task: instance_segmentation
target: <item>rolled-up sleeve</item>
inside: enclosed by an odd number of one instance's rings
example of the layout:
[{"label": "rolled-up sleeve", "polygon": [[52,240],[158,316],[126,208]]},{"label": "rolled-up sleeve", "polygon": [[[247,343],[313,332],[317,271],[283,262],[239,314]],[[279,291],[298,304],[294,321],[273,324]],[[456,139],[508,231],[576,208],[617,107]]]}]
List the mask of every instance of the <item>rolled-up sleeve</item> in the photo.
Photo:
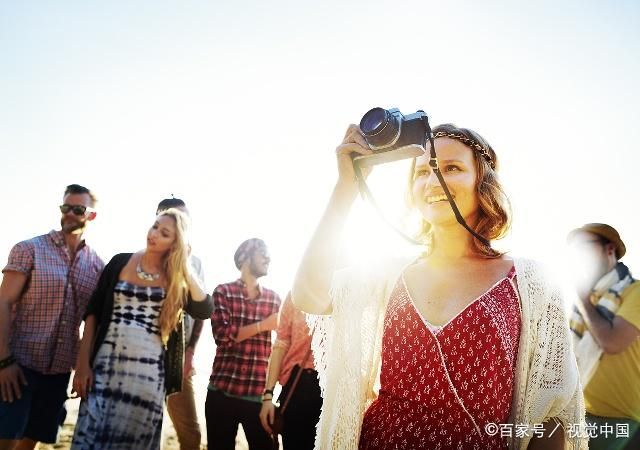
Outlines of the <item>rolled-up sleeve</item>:
[{"label": "rolled-up sleeve", "polygon": [[640,330],[640,283],[635,282],[624,291],[622,293],[624,300],[616,314],[630,323]]},{"label": "rolled-up sleeve", "polygon": [[35,249],[26,242],[20,242],[13,247],[9,255],[7,265],[3,268],[2,272],[11,271],[19,272],[24,274],[29,275],[33,269],[34,263],[34,255]]},{"label": "rolled-up sleeve", "polygon": [[288,294],[280,309],[279,320],[277,330],[277,337],[273,347],[279,347],[288,350],[291,344],[292,332],[292,320],[294,312],[294,309],[290,294]]},{"label": "rolled-up sleeve", "polygon": [[233,344],[238,332],[238,326],[232,323],[232,315],[228,299],[223,286],[218,286],[213,293],[213,312],[211,316],[211,321],[212,333],[217,346],[227,346]]}]

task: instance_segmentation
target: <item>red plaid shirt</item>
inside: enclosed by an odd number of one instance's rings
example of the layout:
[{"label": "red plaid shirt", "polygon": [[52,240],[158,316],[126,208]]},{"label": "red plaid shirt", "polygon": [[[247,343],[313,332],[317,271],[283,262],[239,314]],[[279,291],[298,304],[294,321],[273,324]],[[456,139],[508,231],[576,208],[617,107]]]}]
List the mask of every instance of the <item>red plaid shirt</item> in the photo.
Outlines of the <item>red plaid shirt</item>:
[{"label": "red plaid shirt", "polygon": [[72,265],[62,232],[53,230],[48,234],[36,237],[16,244],[11,251],[3,272],[14,271],[26,274],[28,278],[24,291],[15,306],[10,333],[10,347],[13,355],[21,365],[44,374],[54,374],[69,373],[75,363],[79,345],[79,326],[104,264],[94,251],[82,242],[77,251]]},{"label": "red plaid shirt", "polygon": [[211,318],[212,331],[217,347],[210,378],[210,386],[231,395],[245,397],[253,397],[261,395],[265,385],[268,360],[271,350],[271,331],[264,331],[238,343],[234,341],[240,327],[258,322],[279,311],[281,299],[275,292],[259,286],[259,296],[254,299],[249,299],[245,283],[240,279],[234,282],[218,285],[213,294],[215,308]]}]

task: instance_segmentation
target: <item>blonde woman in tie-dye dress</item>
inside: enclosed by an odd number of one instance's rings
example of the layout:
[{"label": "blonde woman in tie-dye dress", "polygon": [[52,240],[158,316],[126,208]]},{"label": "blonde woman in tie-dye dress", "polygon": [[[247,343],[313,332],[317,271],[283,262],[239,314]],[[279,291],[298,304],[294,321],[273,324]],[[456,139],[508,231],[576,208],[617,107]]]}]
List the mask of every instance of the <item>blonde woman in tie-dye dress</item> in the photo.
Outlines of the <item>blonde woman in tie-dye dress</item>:
[{"label": "blonde woman in tie-dye dress", "polygon": [[169,209],[159,214],[154,224],[148,232],[146,249],[137,253],[116,255],[105,268],[87,311],[85,325],[73,388],[83,398],[72,444],[72,449],[159,449],[160,443],[164,396],[181,390],[184,343],[182,336],[182,311],[202,319],[208,318],[214,308],[211,299],[202,289],[189,269],[188,217],[177,209]]}]

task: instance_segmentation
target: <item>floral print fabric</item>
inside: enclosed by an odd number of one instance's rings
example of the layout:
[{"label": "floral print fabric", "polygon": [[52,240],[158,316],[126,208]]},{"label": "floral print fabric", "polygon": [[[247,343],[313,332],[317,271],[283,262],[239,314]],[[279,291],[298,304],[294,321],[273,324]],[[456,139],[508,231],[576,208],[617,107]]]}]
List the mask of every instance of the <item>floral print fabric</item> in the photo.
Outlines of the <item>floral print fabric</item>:
[{"label": "floral print fabric", "polygon": [[500,434],[490,435],[485,432],[485,425],[506,423],[509,419],[520,331],[520,308],[517,290],[514,283],[515,269],[511,268],[508,275],[472,302],[443,327],[432,327],[418,312],[401,277],[391,296],[385,317],[382,347],[381,387],[379,396],[365,413],[359,444],[360,449],[498,449],[507,448],[507,442]]}]

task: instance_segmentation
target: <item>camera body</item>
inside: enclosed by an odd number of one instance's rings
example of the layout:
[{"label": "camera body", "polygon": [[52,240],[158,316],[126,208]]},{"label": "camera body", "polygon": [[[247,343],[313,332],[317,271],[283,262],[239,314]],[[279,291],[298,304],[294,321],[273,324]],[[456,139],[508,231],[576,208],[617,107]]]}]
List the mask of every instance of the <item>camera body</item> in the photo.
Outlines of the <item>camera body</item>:
[{"label": "camera body", "polygon": [[426,134],[428,130],[428,119],[424,111],[419,111],[405,116],[397,108],[385,109],[377,107],[367,112],[363,117],[360,123],[360,129],[374,154],[368,155],[359,155],[354,158],[354,164],[365,167],[408,158],[412,158],[422,155],[425,151],[424,144]]}]

